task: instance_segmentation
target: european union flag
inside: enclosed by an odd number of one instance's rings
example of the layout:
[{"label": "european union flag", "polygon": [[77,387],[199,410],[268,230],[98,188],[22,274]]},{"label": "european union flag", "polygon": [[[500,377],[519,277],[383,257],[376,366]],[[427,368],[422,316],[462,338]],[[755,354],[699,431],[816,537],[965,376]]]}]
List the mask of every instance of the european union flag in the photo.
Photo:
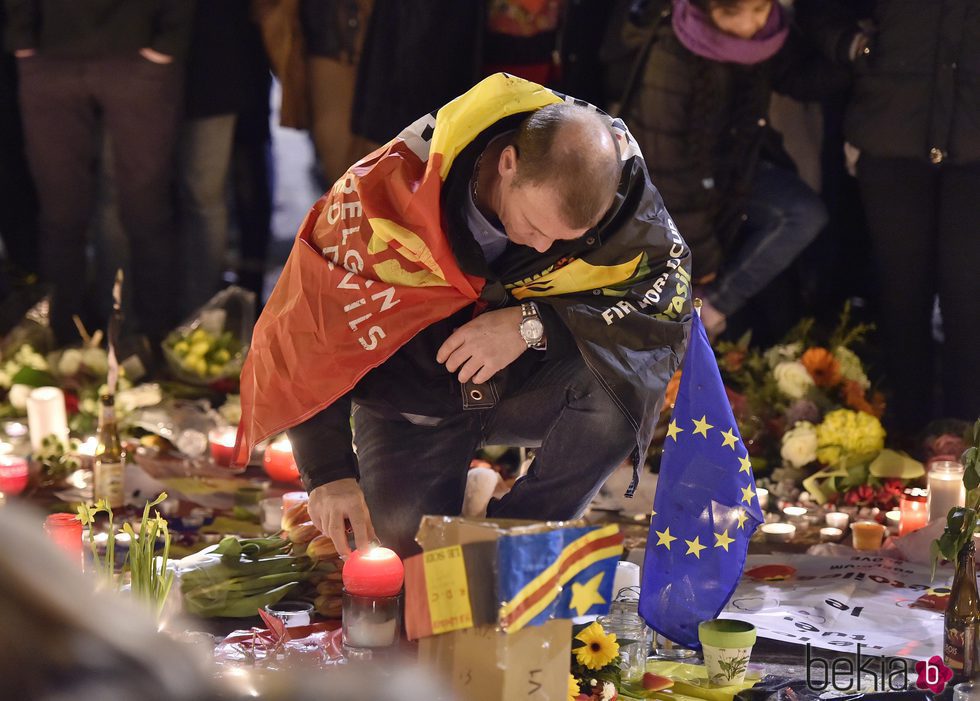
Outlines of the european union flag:
[{"label": "european union flag", "polygon": [[498,587],[501,603],[498,613],[498,625],[508,632],[515,632],[529,625],[539,625],[551,619],[608,613],[617,563],[622,554],[623,536],[616,525],[602,527],[578,527],[562,528],[539,533],[504,535],[498,541]]},{"label": "european union flag", "polygon": [[763,518],[757,497],[751,464],[737,428],[714,355],[698,315],[694,315],[678,393],[666,438],[643,567],[639,611],[648,624],[667,639],[698,650],[698,623],[716,617],[733,594],[743,569],[750,537]]}]

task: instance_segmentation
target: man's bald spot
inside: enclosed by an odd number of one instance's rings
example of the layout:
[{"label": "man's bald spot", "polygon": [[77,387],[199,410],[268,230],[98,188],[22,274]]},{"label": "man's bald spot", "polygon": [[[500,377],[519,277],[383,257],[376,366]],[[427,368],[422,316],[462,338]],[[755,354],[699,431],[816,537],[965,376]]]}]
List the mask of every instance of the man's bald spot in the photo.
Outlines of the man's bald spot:
[{"label": "man's bald spot", "polygon": [[554,187],[560,197],[564,221],[572,228],[592,228],[612,204],[620,178],[621,166],[618,148],[607,121],[593,110],[566,103],[559,103],[541,108],[523,121],[513,141],[518,153],[518,172],[516,184],[527,182]]}]

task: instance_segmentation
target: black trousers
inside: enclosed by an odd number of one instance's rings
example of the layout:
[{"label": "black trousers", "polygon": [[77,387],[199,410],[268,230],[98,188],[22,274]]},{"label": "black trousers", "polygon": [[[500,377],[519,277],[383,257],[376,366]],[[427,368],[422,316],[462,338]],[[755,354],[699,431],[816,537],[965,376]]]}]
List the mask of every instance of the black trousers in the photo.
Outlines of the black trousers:
[{"label": "black trousers", "polygon": [[171,186],[175,137],[180,106],[178,65],[157,65],[137,55],[95,59],[61,59],[38,55],[18,61],[21,103],[28,159],[40,202],[41,277],[53,286],[52,325],[60,341],[71,341],[76,335],[70,317],[83,312],[86,275],[86,233],[94,208],[99,125],[110,135],[121,222],[130,244],[131,279],[127,281],[133,293],[136,326],[153,338],[160,338],[175,323],[176,297],[172,290],[178,238],[172,228]]},{"label": "black trousers", "polygon": [[[891,391],[888,415],[893,427],[904,431],[922,428],[935,414],[933,399],[937,382],[943,391],[940,415],[974,421],[980,414],[980,243],[980,163],[960,166],[935,166],[915,160],[876,158],[863,153],[858,164],[858,175],[871,237],[881,356]],[[944,340],[937,356],[931,334],[933,299],[938,294],[942,316]],[[942,369],[939,377],[934,373],[937,366]]]},{"label": "black trousers", "polygon": [[355,446],[360,474],[360,481],[380,542],[405,556],[419,551],[414,539],[422,514],[458,515],[462,508],[468,468],[476,449],[482,445],[507,445],[537,448],[529,470],[501,500],[492,500],[487,510],[490,517],[547,520],[563,520],[580,516],[612,471],[626,460],[635,447],[635,433],[625,416],[588,369],[577,352],[571,358],[542,362],[491,409],[463,411],[432,426],[387,418],[355,403],[353,413]]},{"label": "black trousers", "polygon": [[15,59],[3,53],[0,57],[0,194],[0,232],[9,262],[21,274],[37,271],[37,203],[24,151],[24,142],[17,90],[17,70]]}]

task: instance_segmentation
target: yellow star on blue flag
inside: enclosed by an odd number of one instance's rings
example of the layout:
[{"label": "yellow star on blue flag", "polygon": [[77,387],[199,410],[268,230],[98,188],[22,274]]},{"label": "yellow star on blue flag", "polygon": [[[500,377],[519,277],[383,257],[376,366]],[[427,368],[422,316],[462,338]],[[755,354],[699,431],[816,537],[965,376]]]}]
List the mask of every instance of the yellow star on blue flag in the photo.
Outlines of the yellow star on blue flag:
[{"label": "yellow star on blue flag", "polygon": [[[648,624],[665,637],[687,647],[699,648],[698,623],[716,617],[728,602],[742,574],[750,537],[763,518],[755,492],[755,480],[713,354],[701,323],[695,313],[671,424],[694,429],[675,433],[665,443],[643,569],[639,611]],[[671,532],[682,538],[687,547],[670,547]],[[705,440],[717,426],[722,437]]]}]

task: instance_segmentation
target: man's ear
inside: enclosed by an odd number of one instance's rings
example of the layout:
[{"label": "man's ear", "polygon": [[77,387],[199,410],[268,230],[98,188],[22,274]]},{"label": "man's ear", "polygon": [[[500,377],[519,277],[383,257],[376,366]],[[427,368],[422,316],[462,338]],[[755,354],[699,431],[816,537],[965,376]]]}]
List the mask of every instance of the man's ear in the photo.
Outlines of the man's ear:
[{"label": "man's ear", "polygon": [[517,163],[517,153],[514,145],[507,145],[501,152],[498,162],[498,171],[499,175],[508,179],[512,179],[516,175]]}]

